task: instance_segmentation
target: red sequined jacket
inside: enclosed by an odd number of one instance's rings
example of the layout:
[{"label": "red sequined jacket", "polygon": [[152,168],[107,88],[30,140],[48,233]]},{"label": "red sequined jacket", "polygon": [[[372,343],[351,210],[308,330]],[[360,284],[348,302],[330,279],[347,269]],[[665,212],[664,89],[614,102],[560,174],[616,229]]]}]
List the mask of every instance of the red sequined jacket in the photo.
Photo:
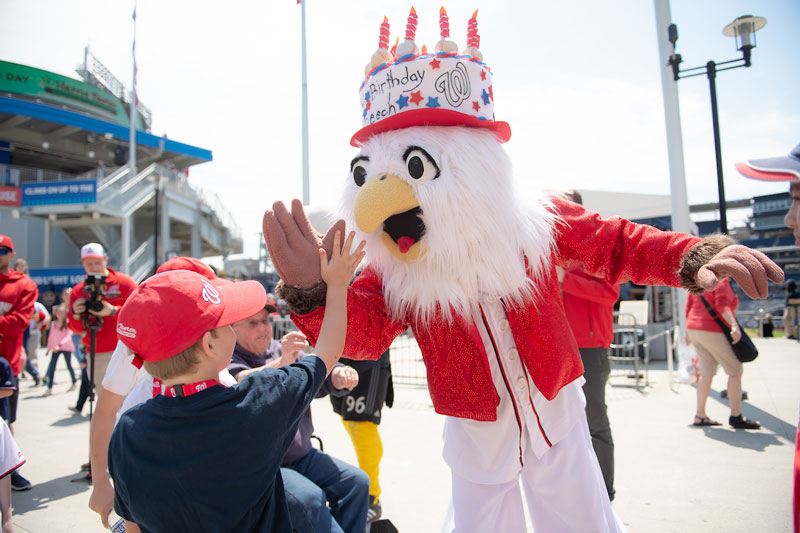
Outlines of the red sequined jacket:
[{"label": "red sequined jacket", "polygon": [[[701,240],[690,235],[661,231],[616,217],[604,219],[576,204],[555,197],[552,208],[560,219],[554,228],[555,246],[543,278],[537,281],[539,292],[536,300],[524,306],[508,307],[507,314],[517,349],[537,388],[549,400],[554,399],[560,389],[584,374],[577,346],[565,316],[555,267],[581,267],[587,272],[616,285],[632,279],[637,284],[679,286],[678,270],[682,256]],[[352,359],[378,359],[396,337],[408,327],[412,328],[426,364],[429,390],[436,412],[446,415],[483,421],[496,421],[496,409],[500,399],[493,385],[485,349],[476,325],[470,318],[459,317],[450,323],[442,321],[425,328],[410,318],[391,317],[385,305],[381,279],[369,266],[352,284],[348,293],[348,329],[344,353]],[[324,315],[324,305],[305,315],[292,315],[293,320],[314,344]]]}]

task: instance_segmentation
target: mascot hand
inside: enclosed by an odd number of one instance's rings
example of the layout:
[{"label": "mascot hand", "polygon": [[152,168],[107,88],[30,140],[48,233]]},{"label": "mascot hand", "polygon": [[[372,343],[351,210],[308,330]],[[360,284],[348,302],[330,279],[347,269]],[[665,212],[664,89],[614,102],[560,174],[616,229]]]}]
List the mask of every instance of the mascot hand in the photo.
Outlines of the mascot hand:
[{"label": "mascot hand", "polygon": [[324,236],[316,231],[308,219],[299,200],[295,199],[292,203],[291,214],[283,202],[275,202],[272,209],[265,212],[263,219],[263,231],[270,257],[277,272],[286,285],[307,289],[311,288],[322,280],[318,252],[320,247],[325,249],[329,257],[332,251],[334,234],[338,230],[344,234],[344,220],[338,220]]},{"label": "mascot hand", "polygon": [[732,245],[723,249],[715,255],[704,265],[697,272],[695,279],[698,286],[707,291],[712,291],[717,288],[720,280],[726,277],[732,277],[749,297],[761,299],[766,298],[768,294],[768,280],[778,283],[782,282],[784,278],[783,271],[763,253],[741,245]]}]

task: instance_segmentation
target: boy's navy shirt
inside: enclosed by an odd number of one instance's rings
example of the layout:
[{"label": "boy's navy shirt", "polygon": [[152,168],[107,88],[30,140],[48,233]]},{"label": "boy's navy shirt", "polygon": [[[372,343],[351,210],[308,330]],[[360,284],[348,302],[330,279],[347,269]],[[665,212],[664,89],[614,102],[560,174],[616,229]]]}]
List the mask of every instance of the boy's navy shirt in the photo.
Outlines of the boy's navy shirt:
[{"label": "boy's navy shirt", "polygon": [[291,443],[303,415],[326,377],[325,363],[315,356],[279,369],[269,369],[253,374],[235,387],[214,386],[185,398],[174,398],[161,395],[131,409],[122,415],[112,435],[109,447],[109,471],[115,486],[115,510],[122,517],[138,524],[143,532],[168,531],[242,531],[275,532],[292,531],[280,471],[281,460]]}]

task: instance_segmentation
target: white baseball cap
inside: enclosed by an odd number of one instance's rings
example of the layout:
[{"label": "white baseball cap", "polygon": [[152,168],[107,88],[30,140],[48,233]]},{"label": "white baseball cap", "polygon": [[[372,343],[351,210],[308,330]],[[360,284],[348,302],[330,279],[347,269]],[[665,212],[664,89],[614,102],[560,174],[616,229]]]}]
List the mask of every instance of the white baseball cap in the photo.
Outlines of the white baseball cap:
[{"label": "white baseball cap", "polygon": [[106,258],[106,254],[102,245],[98,243],[88,243],[81,248],[81,260],[88,258],[97,258],[102,259]]}]

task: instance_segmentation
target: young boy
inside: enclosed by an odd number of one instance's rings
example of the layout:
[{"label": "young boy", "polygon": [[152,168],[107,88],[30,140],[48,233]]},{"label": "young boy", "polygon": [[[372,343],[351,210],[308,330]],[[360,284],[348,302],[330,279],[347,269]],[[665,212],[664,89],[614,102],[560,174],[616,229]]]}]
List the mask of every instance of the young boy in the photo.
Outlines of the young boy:
[{"label": "young boy", "polygon": [[257,281],[215,287],[199,274],[186,271],[168,272],[152,277],[135,290],[119,314],[118,330],[121,340],[143,360],[146,370],[165,383],[168,392],[125,412],[114,431],[109,448],[109,471],[115,486],[115,509],[120,516],[139,525],[141,531],[292,531],[279,468],[282,459],[310,402],[341,354],[345,337],[347,287],[363,254],[363,242],[350,254],[354,236],[351,232],[341,253],[341,234],[336,235],[330,263],[320,249],[320,267],[328,289],[326,314],[314,355],[280,369],[265,369],[235,387],[225,388],[216,381],[219,372],[230,362],[236,338],[230,325],[251,316],[264,307],[267,294]]}]

